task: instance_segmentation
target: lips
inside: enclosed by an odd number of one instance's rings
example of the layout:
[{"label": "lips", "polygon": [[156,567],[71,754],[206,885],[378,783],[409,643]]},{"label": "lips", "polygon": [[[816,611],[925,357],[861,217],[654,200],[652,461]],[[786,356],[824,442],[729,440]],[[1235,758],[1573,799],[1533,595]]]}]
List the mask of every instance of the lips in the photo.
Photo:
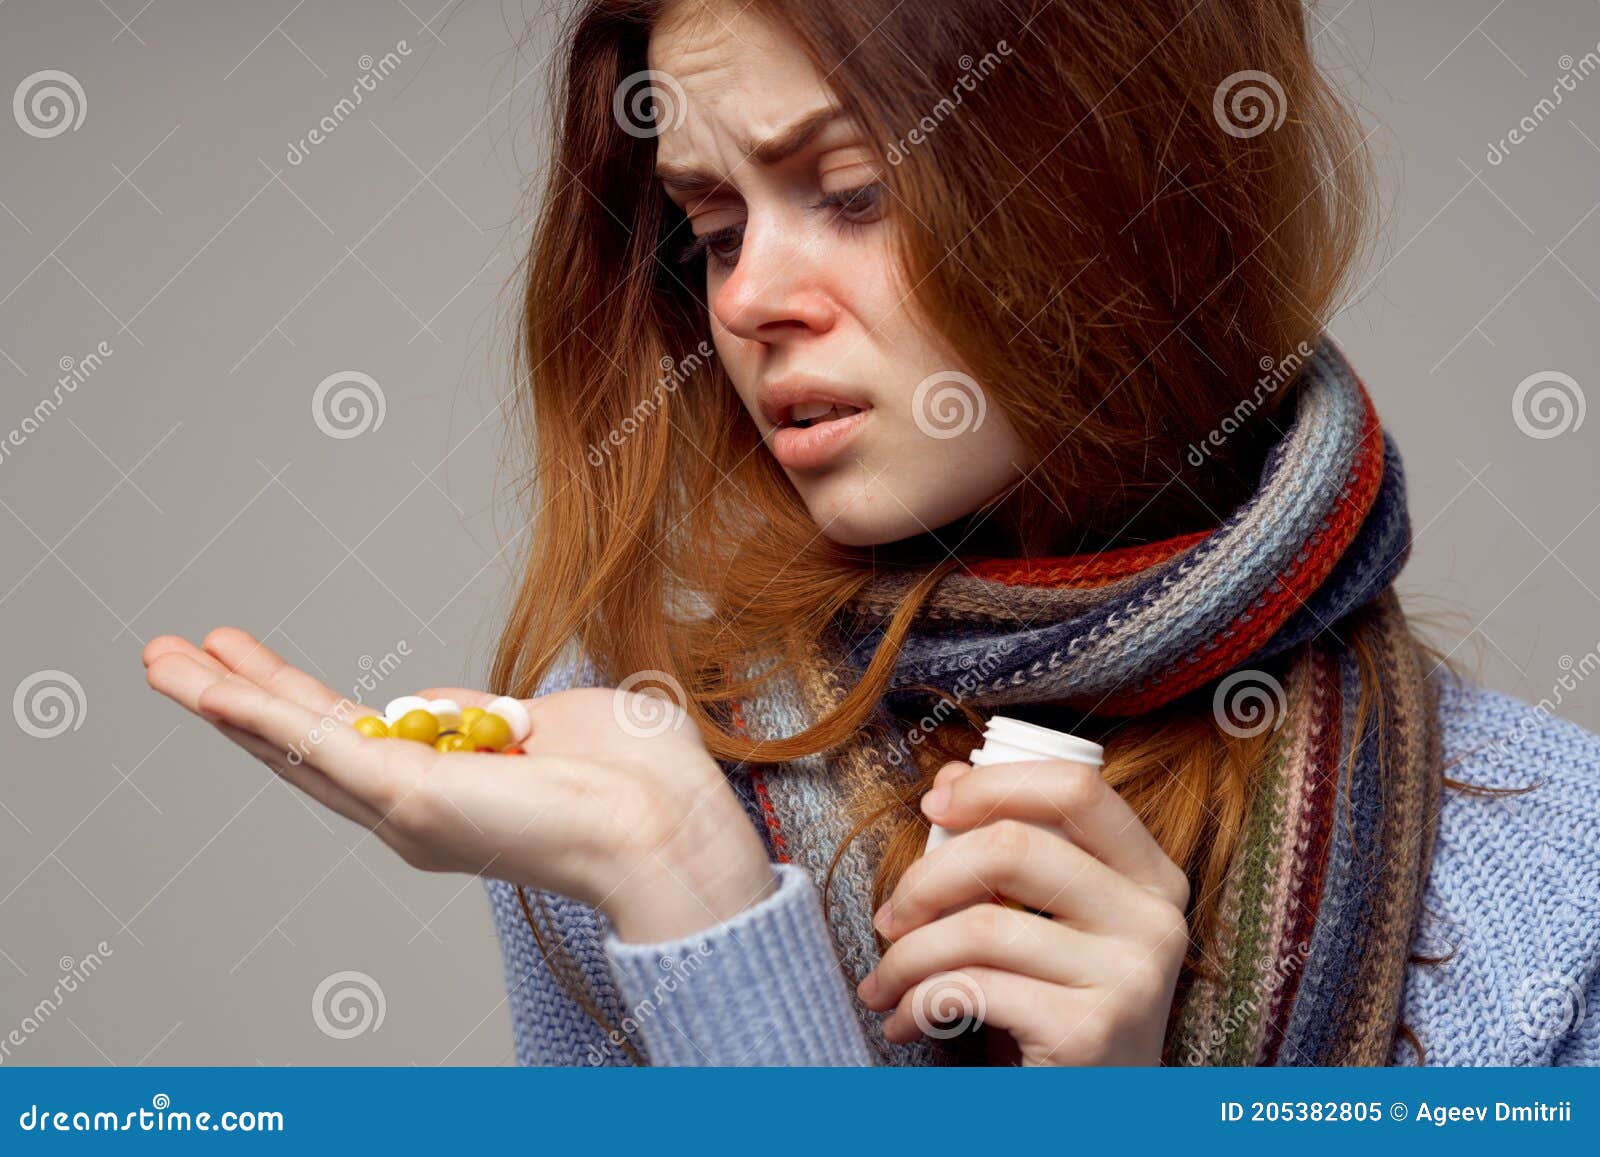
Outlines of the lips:
[{"label": "lips", "polygon": [[865,423],[872,407],[865,400],[841,387],[820,380],[792,378],[764,387],[760,396],[760,407],[763,414],[775,428],[770,437],[769,445],[776,459],[786,468],[800,470],[822,467],[843,450],[846,443]]},{"label": "lips", "polygon": [[801,403],[790,407],[782,425],[806,429],[820,422],[839,419],[861,411],[862,407],[824,401]]},{"label": "lips", "polygon": [[814,469],[825,465],[842,451],[845,445],[869,418],[870,410],[858,410],[845,416],[819,421],[813,425],[805,427],[791,425],[781,426],[772,434],[770,445],[775,458],[786,468],[798,470]]},{"label": "lips", "polygon": [[784,425],[796,411],[815,417],[825,411],[825,407],[835,405],[857,409],[870,409],[870,404],[856,389],[819,377],[807,375],[793,375],[764,383],[758,389],[758,403],[762,415],[774,426]]}]

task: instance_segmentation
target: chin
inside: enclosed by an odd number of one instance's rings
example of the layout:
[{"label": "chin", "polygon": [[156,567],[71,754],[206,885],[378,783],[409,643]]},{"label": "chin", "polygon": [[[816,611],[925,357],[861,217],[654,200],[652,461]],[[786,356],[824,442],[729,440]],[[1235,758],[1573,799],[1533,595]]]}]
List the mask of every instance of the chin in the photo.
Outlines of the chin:
[{"label": "chin", "polygon": [[884,544],[914,537],[925,532],[936,524],[925,521],[913,505],[875,487],[862,488],[843,479],[823,481],[801,492],[809,513],[823,536],[840,545],[860,547]]},{"label": "chin", "polygon": [[825,525],[819,524],[819,529],[825,537],[840,545],[858,547],[881,545],[909,537],[917,532],[879,526],[866,521],[857,522],[848,518],[842,518]]}]

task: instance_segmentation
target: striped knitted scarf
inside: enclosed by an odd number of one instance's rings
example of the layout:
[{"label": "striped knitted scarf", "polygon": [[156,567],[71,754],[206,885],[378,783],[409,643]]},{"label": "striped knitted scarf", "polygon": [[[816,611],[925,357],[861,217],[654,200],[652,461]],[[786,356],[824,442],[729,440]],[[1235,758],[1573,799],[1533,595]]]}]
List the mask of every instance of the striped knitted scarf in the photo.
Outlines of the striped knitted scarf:
[{"label": "striped knitted scarf", "polygon": [[[847,746],[759,770],[752,779],[776,857],[803,865],[820,885],[851,824],[850,801],[915,773],[907,742],[938,718],[907,726],[933,703],[918,684],[987,712],[1000,709],[1068,730],[1086,715],[1125,717],[1148,712],[1192,692],[1209,698],[1219,724],[1237,734],[1272,732],[1240,840],[1225,879],[1216,933],[1195,947],[1218,979],[1185,976],[1174,1002],[1165,1059],[1168,1064],[1383,1065],[1392,1053],[1408,950],[1431,857],[1440,780],[1435,702],[1390,583],[1409,555],[1410,533],[1400,459],[1364,388],[1333,343],[1325,338],[1304,365],[1288,428],[1268,456],[1255,494],[1214,529],[1141,546],[1071,557],[976,560],[941,579],[916,620],[873,721]],[[887,619],[918,575],[877,577],[804,663],[773,666],[758,698],[741,706],[736,723],[756,739],[793,734],[835,708],[871,656]],[[828,919],[846,978],[858,982],[879,959],[871,923],[871,884],[883,837],[869,833],[848,843],[829,888]],[[867,1035],[891,1065],[963,1063],[955,1043],[927,1038],[906,1046],[883,1043],[875,1014],[857,1005]],[[1382,684],[1357,737],[1358,645],[1378,663]]]}]

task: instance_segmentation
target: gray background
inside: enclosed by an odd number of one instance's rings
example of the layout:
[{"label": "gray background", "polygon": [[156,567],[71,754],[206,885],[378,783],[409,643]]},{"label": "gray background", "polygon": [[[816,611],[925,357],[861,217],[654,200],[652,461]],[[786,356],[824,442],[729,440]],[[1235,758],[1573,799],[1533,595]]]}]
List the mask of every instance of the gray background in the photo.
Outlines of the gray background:
[{"label": "gray background", "polygon": [[[8,1058],[11,1064],[502,1064],[512,1059],[500,962],[479,881],[414,872],[361,829],[321,810],[145,685],[138,652],[149,637],[241,624],[342,690],[402,643],[409,654],[375,700],[437,682],[479,682],[519,539],[502,469],[508,282],[527,228],[526,180],[543,166],[552,25],[542,6],[438,1],[9,0],[0,7],[0,96],[44,68],[70,72],[86,94],[82,126],[43,140],[0,113],[0,438],[52,393],[64,357],[79,361],[104,340],[114,351],[0,467],[0,693],[7,699],[39,672],[65,671],[83,688],[60,735],[38,717],[0,715],[0,1038],[103,939],[112,953]],[[1544,439],[1522,431],[1512,395],[1530,374],[1563,371],[1592,394],[1600,293],[1600,76],[1586,78],[1497,166],[1485,156],[1600,38],[1600,8],[1590,1],[1336,0],[1319,8],[1317,48],[1366,112],[1386,184],[1382,242],[1356,284],[1362,295],[1332,322],[1406,456],[1417,549],[1399,584],[1410,608],[1440,617],[1435,636],[1493,686],[1537,701],[1600,640],[1596,455],[1600,416]],[[328,437],[312,415],[317,384],[344,370],[370,374],[383,393],[384,419],[355,438]],[[319,984],[345,970],[363,973],[384,1020],[345,1040],[325,1033],[311,1010]],[[399,40],[411,50],[359,107],[296,165],[286,153]],[[1560,713],[1600,727],[1600,687],[1580,684]]]}]

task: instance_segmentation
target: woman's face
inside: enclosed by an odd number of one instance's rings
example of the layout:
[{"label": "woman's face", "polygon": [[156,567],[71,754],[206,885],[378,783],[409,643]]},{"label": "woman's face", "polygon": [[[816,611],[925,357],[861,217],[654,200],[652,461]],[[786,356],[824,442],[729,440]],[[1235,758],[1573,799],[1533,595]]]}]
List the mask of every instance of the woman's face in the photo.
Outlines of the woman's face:
[{"label": "woman's face", "polygon": [[688,215],[693,235],[680,241],[705,253],[705,293],[716,352],[768,448],[782,466],[823,534],[848,546],[886,543],[937,528],[973,511],[1014,481],[1031,465],[1013,427],[948,349],[918,318],[890,252],[893,207],[876,160],[858,126],[839,115],[817,71],[787,33],[733,7],[673,6],[653,30],[648,52],[659,117],[657,171],[667,195]]}]

